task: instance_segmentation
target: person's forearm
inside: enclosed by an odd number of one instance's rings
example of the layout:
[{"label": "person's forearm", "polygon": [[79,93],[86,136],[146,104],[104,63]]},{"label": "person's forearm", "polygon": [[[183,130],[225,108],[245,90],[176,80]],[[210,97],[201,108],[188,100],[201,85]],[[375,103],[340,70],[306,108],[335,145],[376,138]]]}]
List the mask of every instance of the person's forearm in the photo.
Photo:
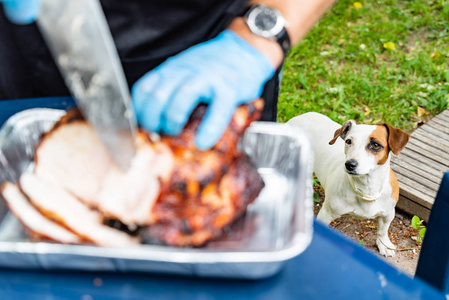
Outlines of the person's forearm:
[{"label": "person's forearm", "polygon": [[263,4],[280,10],[287,22],[287,30],[289,34],[293,46],[298,43],[310,29],[336,0],[256,0],[251,2],[251,4]]},{"label": "person's forearm", "polygon": [[[286,28],[290,38],[292,46],[298,43],[316,22],[336,0],[255,0],[250,2],[252,4],[263,4],[280,10],[287,22]],[[282,63],[283,55],[281,48],[276,42],[252,34],[242,17],[238,17],[232,22],[229,28],[234,31],[270,58],[274,65],[277,67]]]}]

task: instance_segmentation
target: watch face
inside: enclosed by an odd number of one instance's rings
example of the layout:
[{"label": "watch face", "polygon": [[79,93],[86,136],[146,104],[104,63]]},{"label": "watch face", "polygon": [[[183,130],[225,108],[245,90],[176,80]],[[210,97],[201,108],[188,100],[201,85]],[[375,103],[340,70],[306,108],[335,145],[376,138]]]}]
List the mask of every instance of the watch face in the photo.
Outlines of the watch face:
[{"label": "watch face", "polygon": [[259,29],[264,30],[272,30],[275,26],[277,22],[277,15],[271,10],[265,10],[258,14],[255,18],[255,24]]},{"label": "watch face", "polygon": [[285,24],[285,20],[282,16],[279,10],[278,10],[261,5],[257,5],[251,10],[247,16],[247,23],[253,33],[262,36],[272,39],[275,39],[277,34],[281,32]]}]

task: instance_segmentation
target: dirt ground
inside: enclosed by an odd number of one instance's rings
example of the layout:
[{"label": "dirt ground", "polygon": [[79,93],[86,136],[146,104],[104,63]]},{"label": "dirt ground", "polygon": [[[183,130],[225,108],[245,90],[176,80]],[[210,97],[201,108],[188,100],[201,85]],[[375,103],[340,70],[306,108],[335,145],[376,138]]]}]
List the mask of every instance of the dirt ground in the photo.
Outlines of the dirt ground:
[{"label": "dirt ground", "polygon": [[[342,217],[333,221],[330,225],[375,253],[380,257],[412,277],[414,276],[421,247],[414,239],[417,234],[416,230],[412,228],[411,221],[412,216],[406,214],[396,210],[396,216],[391,225],[389,231],[389,236],[391,240],[397,247],[396,253],[394,257],[388,257],[380,256],[376,244],[377,222],[374,220],[363,220],[347,217]],[[322,190],[315,189],[315,190],[322,202],[314,204],[314,213],[317,214],[321,207],[324,197]]]}]

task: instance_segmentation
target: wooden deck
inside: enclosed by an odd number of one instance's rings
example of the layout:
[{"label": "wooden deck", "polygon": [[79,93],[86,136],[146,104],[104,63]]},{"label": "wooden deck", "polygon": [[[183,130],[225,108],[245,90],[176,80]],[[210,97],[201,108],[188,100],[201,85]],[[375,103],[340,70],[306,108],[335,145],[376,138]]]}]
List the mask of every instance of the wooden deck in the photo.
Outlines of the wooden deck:
[{"label": "wooden deck", "polygon": [[392,156],[392,167],[398,179],[400,188],[400,198],[397,207],[406,212],[418,216],[427,221],[431,209],[439,187],[443,174],[449,170],[449,109],[447,109],[413,132],[409,142],[404,150],[397,156]]}]

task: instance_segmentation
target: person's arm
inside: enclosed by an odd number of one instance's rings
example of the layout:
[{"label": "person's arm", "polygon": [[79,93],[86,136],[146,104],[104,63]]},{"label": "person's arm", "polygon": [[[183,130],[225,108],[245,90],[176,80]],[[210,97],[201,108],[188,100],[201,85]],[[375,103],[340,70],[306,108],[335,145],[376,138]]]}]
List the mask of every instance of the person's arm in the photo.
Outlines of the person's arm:
[{"label": "person's arm", "polygon": [[[284,53],[278,42],[252,34],[243,17],[237,17],[226,30],[210,41],[192,47],[171,58],[140,79],[133,87],[133,102],[139,123],[145,128],[151,131],[160,131],[173,135],[179,134],[193,109],[201,101],[209,104],[208,110],[198,130],[195,142],[199,149],[209,149],[219,140],[228,124],[236,107],[241,104],[261,97],[264,85],[273,75],[284,59]],[[297,44],[300,40],[331,5],[336,0],[256,0],[249,4],[262,4],[279,10],[287,22],[286,29],[289,34],[291,45]]]},{"label": "person's arm", "polygon": [[[336,0],[258,0],[256,1],[250,1],[251,5],[257,4],[261,4],[280,10],[287,23],[286,28],[290,38],[292,46],[297,44],[335,1]],[[242,17],[237,17],[231,24],[229,28],[246,40],[269,58],[277,68],[282,63],[284,56],[280,47],[276,42],[253,34]]]},{"label": "person's arm", "polygon": [[[195,45],[170,58],[138,80],[132,88],[132,99],[138,122],[145,129],[156,132],[161,131],[175,136],[180,133],[192,111],[200,102],[209,104],[207,112],[198,130],[195,142],[198,148],[207,149],[213,146],[220,138],[228,125],[237,106],[260,97],[265,84],[273,75],[284,59],[284,54],[280,45],[275,41],[252,34],[243,17],[237,17],[230,26],[216,37],[206,42]],[[249,4],[261,4],[280,10],[287,22],[286,28],[292,45],[296,44],[331,5],[336,0],[255,0]],[[33,4],[38,8],[40,0],[8,0],[8,4],[4,7],[7,14],[13,21],[25,23],[33,21],[39,10],[34,8],[32,13],[28,13],[28,7],[24,3]]]}]

